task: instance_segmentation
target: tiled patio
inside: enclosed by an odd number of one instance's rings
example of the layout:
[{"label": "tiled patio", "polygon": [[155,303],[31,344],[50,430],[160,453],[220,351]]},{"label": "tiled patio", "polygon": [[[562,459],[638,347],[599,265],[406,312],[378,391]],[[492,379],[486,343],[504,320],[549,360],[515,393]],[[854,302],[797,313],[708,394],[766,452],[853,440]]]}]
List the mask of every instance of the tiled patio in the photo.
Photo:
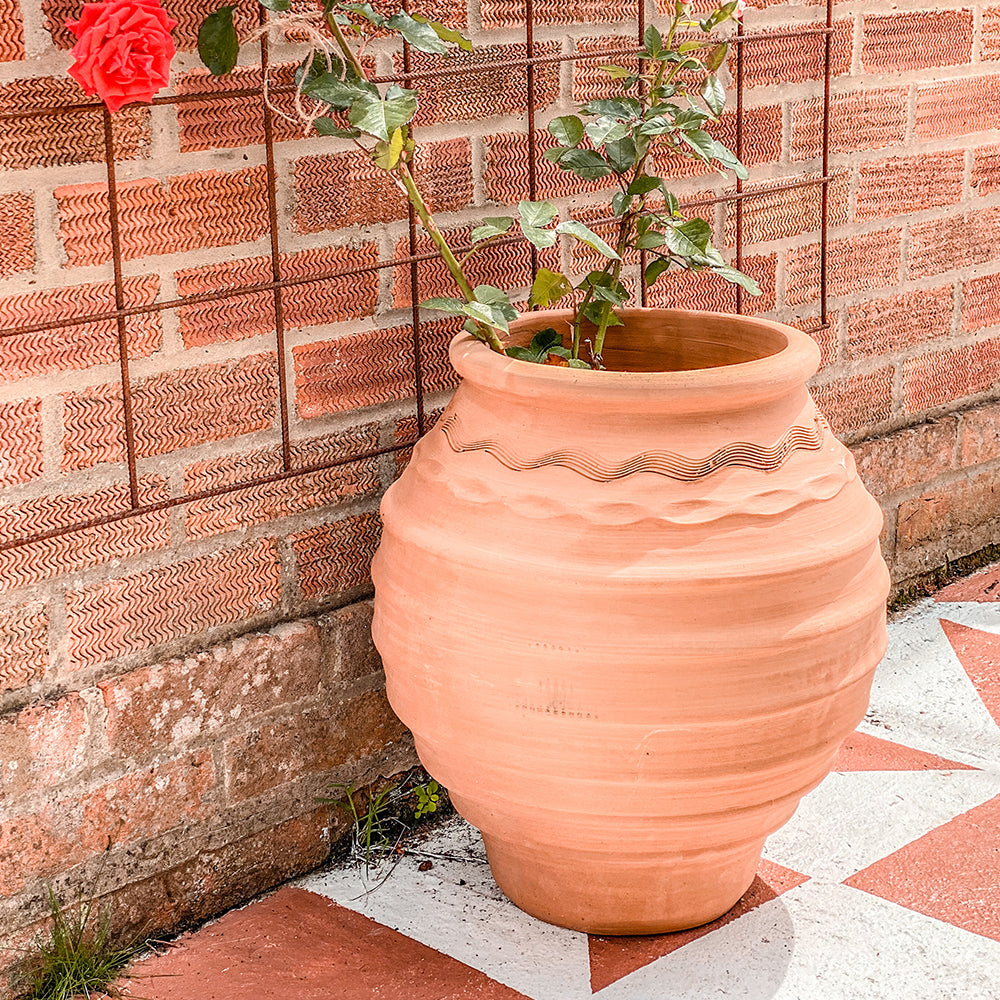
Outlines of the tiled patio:
[{"label": "tiled patio", "polygon": [[127,991],[150,1000],[326,1000],[463,1000],[500,998],[642,1000],[998,1000],[1000,987],[1000,571],[995,567],[943,590],[890,623],[890,649],[877,674],[869,716],[842,750],[834,773],[805,799],[793,820],[768,841],[757,880],[737,907],[710,926],[659,938],[597,938],[547,925],[519,912],[492,883],[477,834],[456,816],[413,843],[386,879],[386,869],[366,882],[364,872],[350,866],[313,874],[180,940],[164,954],[136,965]]}]

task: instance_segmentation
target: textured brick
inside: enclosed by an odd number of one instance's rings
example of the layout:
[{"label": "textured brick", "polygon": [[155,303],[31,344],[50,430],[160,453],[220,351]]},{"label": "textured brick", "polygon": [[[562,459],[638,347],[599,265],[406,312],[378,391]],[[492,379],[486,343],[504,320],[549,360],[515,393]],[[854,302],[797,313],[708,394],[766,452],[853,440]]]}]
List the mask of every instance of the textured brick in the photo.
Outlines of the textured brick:
[{"label": "textured brick", "polygon": [[[24,586],[87,567],[166,547],[169,543],[169,512],[160,510],[23,544],[0,552],[0,590]],[[128,484],[122,483],[85,494],[49,495],[0,506],[0,541],[13,541],[54,528],[68,527],[109,513],[127,511],[130,507]],[[165,500],[169,494],[165,480],[156,476],[146,476],[139,481],[140,504]]]},{"label": "textured brick", "polygon": [[[533,9],[536,24],[592,24],[631,20],[635,17],[633,0],[536,0]],[[525,10],[523,0],[482,0],[481,5],[483,28],[523,27],[525,20]]]},{"label": "textured brick", "polygon": [[860,164],[858,172],[856,219],[862,221],[899,216],[935,206],[955,204],[962,199],[965,157],[963,149],[917,156],[901,157]]},{"label": "textured brick", "polygon": [[971,186],[981,197],[1000,190],[1000,146],[989,146],[975,149],[971,181]]},{"label": "textured brick", "polygon": [[[837,296],[860,290],[892,287],[898,283],[901,252],[901,230],[891,229],[831,241],[828,247],[828,291]],[[819,243],[787,251],[787,300],[790,305],[818,301],[820,294],[820,248]]]},{"label": "textured brick", "polygon": [[848,377],[829,383],[812,387],[811,392],[818,406],[836,433],[845,433],[857,430],[866,430],[886,420],[891,412],[892,368],[886,367],[864,374]]},{"label": "textured brick", "polygon": [[[226,173],[212,170],[170,177],[163,181],[149,177],[123,183],[118,188],[121,246],[123,260],[257,240],[268,231],[268,214],[264,167],[253,166]],[[60,221],[59,234],[71,266],[97,265],[111,259],[111,246],[107,185],[98,183],[63,186],[54,190]]]},{"label": "textured brick", "polygon": [[[412,332],[409,326],[347,334],[335,339],[293,347],[297,407],[300,418],[309,419],[325,414],[348,411],[387,402],[409,398],[415,394],[415,371]],[[450,318],[420,323],[422,391],[433,392],[454,388],[458,380],[448,360],[448,344],[461,327],[460,320]]]},{"label": "textured brick", "polygon": [[867,302],[848,310],[848,334],[847,347],[849,359],[885,354],[907,348],[924,341],[947,335],[950,329],[954,303],[954,291],[951,285],[940,288],[916,291]]},{"label": "textured brick", "polygon": [[[761,191],[744,200],[742,214],[744,243],[749,244],[789,238],[807,232],[820,231],[822,222],[822,185],[818,182],[808,186],[770,192],[763,186],[747,186],[746,192]],[[829,226],[842,225],[848,221],[848,176],[840,175],[830,180],[829,187],[827,217]],[[727,208],[727,236],[730,244],[735,243],[736,207],[731,203]],[[814,181],[815,177],[791,177],[788,181]]]},{"label": "textured brick", "polygon": [[48,617],[43,604],[39,602],[33,602],[25,605],[0,609],[0,692],[21,688],[41,678],[48,667]]},{"label": "textured brick", "polygon": [[34,202],[32,196],[23,192],[0,197],[0,279],[16,274],[32,270],[35,265],[34,234]]},{"label": "textured brick", "polygon": [[[119,363],[118,325],[114,319],[84,323],[71,323],[52,329],[0,338],[0,381],[15,381],[26,377],[89,367],[93,365]],[[70,321],[74,316],[115,310],[115,293],[112,281],[64,288],[48,289],[0,299],[0,328],[12,328],[60,319]],[[125,317],[129,358],[147,357],[159,348],[162,340],[162,327],[159,312]],[[152,303],[158,295],[159,279],[154,275],[129,278],[123,281],[126,307]]]},{"label": "textured brick", "polygon": [[[282,288],[281,299],[284,328],[315,326],[370,315],[374,312],[378,291],[378,273],[373,270]],[[179,310],[181,331],[186,348],[271,334],[275,328],[274,297],[269,289],[183,306]],[[191,296],[272,282],[271,257],[255,257],[175,271],[178,290],[181,296]],[[373,242],[356,247],[322,247],[279,256],[282,279],[293,279],[377,263],[377,248]]]},{"label": "textured brick", "polygon": [[[647,305],[652,307],[694,309],[727,312],[736,312],[736,286],[711,273],[671,270],[662,275],[647,291]],[[743,311],[750,315],[774,309],[775,294],[776,255],[763,256],[747,256],[743,261],[743,270],[754,278],[761,288],[762,295],[758,297],[743,293]]]},{"label": "textured brick", "polygon": [[1000,75],[949,80],[945,83],[922,85],[917,87],[915,129],[918,138],[924,140],[941,139],[994,129],[996,125],[996,109],[1000,100]]},{"label": "textured brick", "polygon": [[[232,361],[155,375],[135,383],[132,395],[137,457],[147,457],[197,445],[233,437],[272,426],[277,412],[277,364],[273,354],[259,354]],[[83,470],[102,463],[125,461],[124,426],[120,385],[106,385],[63,395],[62,470]]]},{"label": "textured brick", "polygon": [[864,17],[861,58],[863,69],[868,72],[889,73],[969,63],[971,56],[973,33],[973,12],[967,10],[921,11],[887,15],[873,15]]},{"label": "textured brick", "polygon": [[991,470],[928,492],[918,498],[905,501],[900,505],[897,520],[897,549],[904,551],[929,546],[944,553],[947,549],[959,546],[965,537],[980,527],[996,520],[1000,515],[1000,471]]},{"label": "textured brick", "polygon": [[1000,338],[993,338],[948,351],[930,352],[908,360],[903,366],[905,407],[907,412],[916,412],[993,388],[1000,377]]},{"label": "textured brick", "polygon": [[1000,206],[965,215],[951,215],[941,219],[911,225],[908,252],[908,277],[915,278],[941,273],[953,269],[960,269],[990,262],[995,258],[997,244],[1000,239]]},{"label": "textured brick", "polygon": [[[298,233],[311,233],[357,225],[367,226],[405,218],[407,213],[404,198],[390,178],[361,153],[352,151],[344,153],[302,157],[296,160],[293,167],[296,201],[294,223]],[[472,201],[471,148],[468,139],[460,138],[421,146],[415,158],[414,173],[421,193],[432,212],[458,210]]]},{"label": "textured brick", "polygon": [[88,793],[49,804],[40,812],[12,817],[0,823],[0,895],[13,895],[33,879],[49,877],[104,851],[110,843],[120,846],[137,843],[186,823],[204,818],[210,810],[205,798],[215,781],[211,751],[203,750],[189,756],[125,775]]},{"label": "textured brick", "polygon": [[1000,60],[1000,6],[995,6],[984,9],[982,18],[980,52],[979,56],[982,61],[995,61]]},{"label": "textured brick", "polygon": [[9,403],[0,403],[0,426],[3,430],[0,440],[0,485],[7,486],[28,482],[41,476],[43,463],[42,448],[41,399],[32,398]]},{"label": "textured brick", "polygon": [[315,624],[295,624],[282,626],[270,632],[252,635],[186,658],[139,669],[99,683],[107,711],[107,740],[112,753],[129,757],[170,750],[200,736],[212,735],[274,709],[317,693],[321,679],[320,642]]},{"label": "textured brick", "polygon": [[15,714],[0,718],[0,779],[0,803],[12,803],[16,798],[36,790],[41,791],[64,783],[87,764],[87,738],[89,734],[86,707],[79,695],[74,693],[55,702],[33,705]]},{"label": "textured brick", "polygon": [[337,594],[351,589],[370,585],[370,562],[378,543],[380,523],[376,513],[364,513],[335,521],[292,535],[290,540],[296,561],[298,586],[303,596],[308,599]]},{"label": "textured brick", "polygon": [[[203,537],[285,517],[308,510],[376,493],[381,487],[378,456],[344,463],[325,469],[274,482],[260,484],[191,502],[186,505],[185,520],[188,537]],[[248,453],[199,462],[185,467],[185,493],[215,489],[259,477],[264,477],[282,472],[282,455],[280,447],[275,446]],[[320,438],[295,443],[292,447],[292,468],[300,468],[346,458],[378,449],[378,427],[373,423]]]},{"label": "textured brick", "polygon": [[963,329],[970,331],[1000,325],[1000,274],[992,274],[966,281],[963,286],[962,323]]},{"label": "textured brick", "polygon": [[601,66],[611,64],[622,66],[635,72],[638,68],[638,59],[624,55],[606,53],[620,51],[635,50],[637,44],[634,37],[617,35],[579,38],[574,42],[576,53],[605,53],[591,56],[582,55],[572,62],[573,86],[573,100],[577,105],[593,99],[614,97],[620,93],[620,84],[602,70]]},{"label": "textured brick", "polygon": [[274,542],[266,539],[250,544],[120,578],[66,594],[66,609],[70,659],[75,668],[134,652],[218,626],[250,619],[277,606],[281,597],[280,569]]},{"label": "textured brick", "polygon": [[371,628],[373,613],[372,600],[355,602],[338,609],[319,619],[324,663],[328,685],[332,690],[346,683],[379,673],[382,669],[381,659],[372,639]]},{"label": "textured brick", "polygon": [[[747,88],[788,84],[824,78],[825,36],[817,34],[803,37],[783,38],[746,44],[744,55],[744,83]],[[849,19],[835,22],[831,45],[831,72],[833,76],[844,75],[850,68],[853,24]],[[729,57],[730,69],[735,79],[735,56],[732,52]],[[800,25],[802,29],[825,27],[818,22]],[[764,29],[760,34],[768,35],[789,29]]]},{"label": "textured brick", "polygon": [[960,466],[966,468],[1000,458],[1000,406],[993,404],[966,411],[961,415],[959,446]]},{"label": "textured brick", "polygon": [[25,55],[22,18],[19,0],[0,0],[0,62],[8,62],[24,59]]},{"label": "textured brick", "polygon": [[947,418],[941,421],[926,423],[854,445],[852,451],[860,474],[866,486],[875,496],[880,497],[927,482],[952,469],[956,440],[956,419]]},{"label": "textured brick", "polygon": [[[883,148],[901,144],[905,138],[909,91],[908,86],[859,91],[831,96],[829,124],[829,148],[832,153],[840,153]],[[791,159],[796,160],[820,157],[822,149],[823,103],[821,99],[813,99],[792,104]]]}]

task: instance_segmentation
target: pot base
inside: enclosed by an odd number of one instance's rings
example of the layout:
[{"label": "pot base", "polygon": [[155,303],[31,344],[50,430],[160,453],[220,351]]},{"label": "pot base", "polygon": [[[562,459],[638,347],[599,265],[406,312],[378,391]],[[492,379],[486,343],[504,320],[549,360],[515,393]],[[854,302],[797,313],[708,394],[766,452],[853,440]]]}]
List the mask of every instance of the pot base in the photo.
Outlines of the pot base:
[{"label": "pot base", "polygon": [[665,934],[710,923],[731,909],[747,891],[756,876],[763,841],[719,851],[686,852],[659,857],[615,858],[575,849],[571,845],[543,846],[521,841],[514,843],[483,834],[483,838],[494,879],[506,896],[519,908],[543,921],[581,932],[608,936]]}]

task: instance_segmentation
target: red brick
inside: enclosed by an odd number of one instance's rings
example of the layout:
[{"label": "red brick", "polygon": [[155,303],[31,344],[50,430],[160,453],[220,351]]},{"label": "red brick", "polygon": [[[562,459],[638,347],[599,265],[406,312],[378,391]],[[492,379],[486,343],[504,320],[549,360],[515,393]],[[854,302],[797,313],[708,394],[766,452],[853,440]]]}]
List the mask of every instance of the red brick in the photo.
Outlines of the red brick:
[{"label": "red brick", "polygon": [[825,327],[819,313],[805,315],[788,321],[790,325],[808,334],[814,341],[820,349],[820,371],[837,360],[839,352],[839,317],[836,312],[829,311]]},{"label": "red brick", "polygon": [[982,17],[980,50],[979,57],[982,62],[1000,60],[1000,7],[994,6],[984,9]]},{"label": "red brick", "polygon": [[918,137],[923,140],[947,138],[994,129],[996,124],[996,109],[1000,100],[1000,75],[949,80],[945,83],[922,85],[917,87],[915,129]]},{"label": "red brick", "polygon": [[32,270],[35,265],[34,234],[34,202],[32,196],[26,193],[17,193],[0,197],[0,278],[5,278],[15,274]]},{"label": "red brick", "polygon": [[[817,181],[809,186],[768,192],[766,185],[753,185],[746,187],[746,192],[758,192],[744,200],[742,213],[744,245],[789,238],[803,233],[820,230],[822,223],[822,186],[815,176],[787,177],[788,182]],[[829,186],[827,217],[829,226],[843,225],[848,221],[848,175],[841,175],[831,179]],[[735,242],[736,206],[732,203],[727,206],[727,241],[731,245]]]},{"label": "red brick", "polygon": [[890,415],[892,407],[892,388],[893,370],[889,366],[863,374],[812,387],[811,392],[821,412],[826,416],[835,433],[845,433],[858,430],[867,430],[887,419]]},{"label": "red brick", "polygon": [[[136,454],[141,458],[237,436],[272,426],[277,412],[277,368],[274,354],[259,354],[228,362],[160,374],[136,382],[132,392]],[[120,385],[105,385],[63,395],[62,470],[71,472],[107,462],[125,461],[124,421]]]},{"label": "red brick", "polygon": [[[684,270],[672,270],[665,273],[647,291],[647,305],[652,307],[692,309],[727,312],[736,312],[736,286],[710,273]],[[747,315],[770,311],[775,306],[776,255],[772,255],[750,256],[743,259],[743,270],[757,281],[763,293],[758,297],[743,293],[743,310]]]},{"label": "red brick", "polygon": [[[568,24],[590,24],[632,20],[635,16],[633,0],[536,0],[533,9],[534,19],[537,24],[563,25]],[[525,10],[523,0],[481,0],[483,28],[510,28],[523,27],[525,20]]]},{"label": "red brick", "polygon": [[856,220],[862,221],[899,216],[935,206],[954,204],[962,200],[965,157],[963,149],[916,156],[902,157],[864,163],[858,167]]},{"label": "red brick", "polygon": [[848,359],[881,355],[907,348],[923,341],[947,335],[950,329],[954,305],[954,289],[950,285],[935,289],[915,291],[863,303],[848,310]]},{"label": "red brick", "polygon": [[[415,395],[415,368],[411,326],[398,326],[390,329],[358,332],[293,348],[297,407],[300,418],[309,419],[326,414],[349,411],[392,401],[399,401]],[[458,319],[424,321],[420,324],[422,388],[425,393],[453,389],[459,380],[448,360],[448,344],[462,326]]]},{"label": "red brick", "polygon": [[289,704],[318,693],[321,677],[320,646],[317,628],[310,624],[283,625],[271,632],[249,636],[195,655],[136,670],[99,683],[107,711],[107,740],[112,753],[133,757],[175,748],[197,737],[224,731],[284,704]]},{"label": "red brick", "polygon": [[[281,291],[283,328],[314,326],[371,315],[375,310],[379,279],[376,270],[284,287]],[[275,328],[273,292],[269,289],[183,306],[179,310],[182,337],[186,348],[271,334]],[[191,296],[272,282],[271,257],[256,257],[250,259],[229,261],[174,272],[180,295]],[[378,257],[375,243],[365,243],[358,247],[322,247],[279,256],[282,279],[304,278],[321,273],[373,265]]]},{"label": "red brick", "polygon": [[952,469],[955,450],[957,422],[951,417],[938,422],[930,422],[885,436],[865,441],[851,448],[859,471],[866,486],[875,496],[880,497],[927,482]]},{"label": "red brick", "polygon": [[3,763],[0,773],[0,802],[13,802],[16,797],[62,784],[87,765],[87,739],[89,734],[86,705],[78,694],[73,693],[55,702],[34,705],[0,720],[0,759]]},{"label": "red brick", "polygon": [[[360,152],[352,152],[300,157],[293,165],[296,201],[294,223],[297,233],[312,233],[358,225],[367,226],[406,218],[406,201],[390,178]],[[420,146],[415,159],[414,174],[421,193],[432,212],[454,211],[472,202],[471,147],[468,139],[460,138]]]},{"label": "red brick", "polygon": [[378,543],[380,524],[377,514],[370,512],[344,518],[292,535],[290,540],[296,561],[298,586],[303,596],[308,599],[333,595],[370,584],[370,563]]},{"label": "red brick", "polygon": [[[51,329],[0,338],[0,381],[13,381],[32,376],[89,367],[100,364],[117,364],[119,360],[118,324],[114,319],[72,324],[72,317],[92,313],[112,311],[116,308],[113,282],[103,282],[66,288],[48,289],[0,299],[0,328],[12,328],[61,319],[67,320],[67,325]],[[162,338],[162,327],[159,312],[128,316],[125,320],[129,358],[147,357],[159,349]],[[133,306],[152,303],[159,293],[159,277],[151,275],[131,277],[124,279],[125,306]]]},{"label": "red brick", "polygon": [[[26,543],[0,552],[0,590],[24,586],[87,567],[166,547],[169,543],[169,511],[159,510]],[[108,513],[127,511],[131,504],[127,484],[122,483],[86,494],[48,495],[0,507],[0,541],[16,540],[53,528],[71,526]],[[165,480],[155,475],[140,479],[140,503],[147,503],[166,499],[169,493]]]},{"label": "red brick", "polygon": [[[895,286],[898,282],[901,253],[901,230],[889,229],[831,241],[828,247],[828,292],[834,295],[844,295],[862,289],[872,289]],[[820,294],[820,244],[813,244],[787,251],[787,300],[790,305],[818,301]]]},{"label": "red brick", "polygon": [[4,428],[0,440],[0,485],[7,486],[28,482],[41,476],[43,471],[41,405],[41,399],[32,398],[9,403],[0,403],[0,428]]},{"label": "red brick", "polygon": [[992,338],[951,350],[926,353],[906,361],[903,367],[905,408],[911,413],[959,399],[994,387],[1000,375],[1000,338]]},{"label": "red brick", "polygon": [[[829,130],[829,147],[832,154],[882,148],[901,144],[905,138],[909,96],[909,87],[895,87],[832,95],[830,105]],[[791,156],[793,160],[818,158],[822,151],[823,103],[820,98],[796,103],[792,106]]]},{"label": "red brick", "polygon": [[982,197],[1000,190],[1000,146],[989,146],[975,149],[971,181],[971,187]]},{"label": "red brick", "polygon": [[23,28],[21,10],[19,0],[0,0],[0,62],[7,62],[25,59]]},{"label": "red brick", "polygon": [[123,846],[141,842],[208,815],[210,807],[205,800],[215,781],[211,750],[202,750],[188,756],[125,775],[84,795],[51,803],[40,812],[12,817],[0,823],[0,894],[13,895],[35,879],[50,877],[103,852],[109,844]]},{"label": "red brick", "polygon": [[[638,47],[633,36],[601,35],[575,39],[574,50],[581,55],[572,62],[573,86],[572,98],[574,103],[580,105],[589,100],[614,97],[620,93],[620,84],[609,76],[600,66],[611,64],[622,66],[634,71],[638,70],[638,60],[633,57],[606,53],[618,50],[623,52]],[[584,53],[602,53],[589,56]]]},{"label": "red brick", "polygon": [[966,468],[1000,458],[1000,405],[993,404],[965,411],[961,416],[959,445],[960,449],[960,466]]},{"label": "red brick", "polygon": [[[375,493],[382,487],[378,456],[345,463],[279,481],[259,484],[186,504],[185,520],[188,537],[197,538],[233,530]],[[190,493],[227,486],[258,477],[265,477],[282,471],[281,447],[273,446],[251,452],[195,463],[185,468],[185,492]],[[378,448],[378,427],[373,423],[319,438],[294,443],[292,447],[292,468],[302,468],[373,451]]]},{"label": "red brick", "polygon": [[897,520],[896,546],[898,550],[905,551],[927,546],[944,551],[959,549],[963,539],[978,528],[1000,517],[1000,472],[991,470],[961,481],[951,483],[900,504]]},{"label": "red brick", "polygon": [[[788,31],[787,27],[753,32],[765,36],[765,40],[744,45],[744,84],[747,88],[784,85],[812,80],[821,80],[824,76],[825,39],[822,34],[766,40],[767,35]],[[831,44],[831,74],[836,77],[847,73],[850,67],[853,32],[853,21],[845,19],[835,22]],[[799,29],[826,27],[818,22],[795,25]],[[736,64],[735,53],[729,55],[730,69],[734,77]]]},{"label": "red brick", "polygon": [[[169,177],[163,181],[149,177],[123,183],[118,188],[122,259],[126,260],[257,240],[269,230],[265,167],[253,166],[226,173],[214,170]],[[68,185],[54,189],[60,221],[59,234],[71,267],[103,264],[111,258],[110,225],[106,184]]]},{"label": "red brick", "polygon": [[963,330],[972,331],[1000,325],[1000,274],[992,274],[966,281],[963,286],[962,324]]},{"label": "red brick", "polygon": [[48,616],[42,602],[34,602],[21,606],[0,609],[0,692],[21,688],[39,679],[44,675],[49,663],[48,642]]},{"label": "red brick", "polygon": [[965,64],[971,61],[973,34],[973,14],[971,10],[951,10],[947,11],[919,11],[881,16],[873,15],[864,17],[861,59],[863,68],[868,72],[889,73]]},{"label": "red brick", "polygon": [[164,566],[69,593],[65,597],[70,661],[75,669],[191,635],[210,628],[249,620],[277,606],[281,598],[280,568],[274,541],[265,539],[236,548]]},{"label": "red brick", "polygon": [[1000,206],[965,215],[953,215],[940,219],[911,225],[907,259],[909,277],[916,278],[940,273],[954,269],[962,269],[993,261],[1000,236]]}]

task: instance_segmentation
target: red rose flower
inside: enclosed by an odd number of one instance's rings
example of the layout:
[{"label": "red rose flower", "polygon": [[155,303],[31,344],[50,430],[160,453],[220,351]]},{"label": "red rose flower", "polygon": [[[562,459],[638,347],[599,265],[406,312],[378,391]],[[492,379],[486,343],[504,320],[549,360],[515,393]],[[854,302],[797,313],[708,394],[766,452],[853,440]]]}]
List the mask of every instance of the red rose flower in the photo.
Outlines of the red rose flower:
[{"label": "red rose flower", "polygon": [[72,50],[75,61],[68,71],[81,85],[87,94],[98,94],[112,113],[127,103],[150,101],[155,93],[169,82],[169,63],[176,51],[169,31],[178,24],[159,6],[159,0],[107,0],[101,3],[84,3],[79,21],[66,21],[67,26],[79,40]]}]

